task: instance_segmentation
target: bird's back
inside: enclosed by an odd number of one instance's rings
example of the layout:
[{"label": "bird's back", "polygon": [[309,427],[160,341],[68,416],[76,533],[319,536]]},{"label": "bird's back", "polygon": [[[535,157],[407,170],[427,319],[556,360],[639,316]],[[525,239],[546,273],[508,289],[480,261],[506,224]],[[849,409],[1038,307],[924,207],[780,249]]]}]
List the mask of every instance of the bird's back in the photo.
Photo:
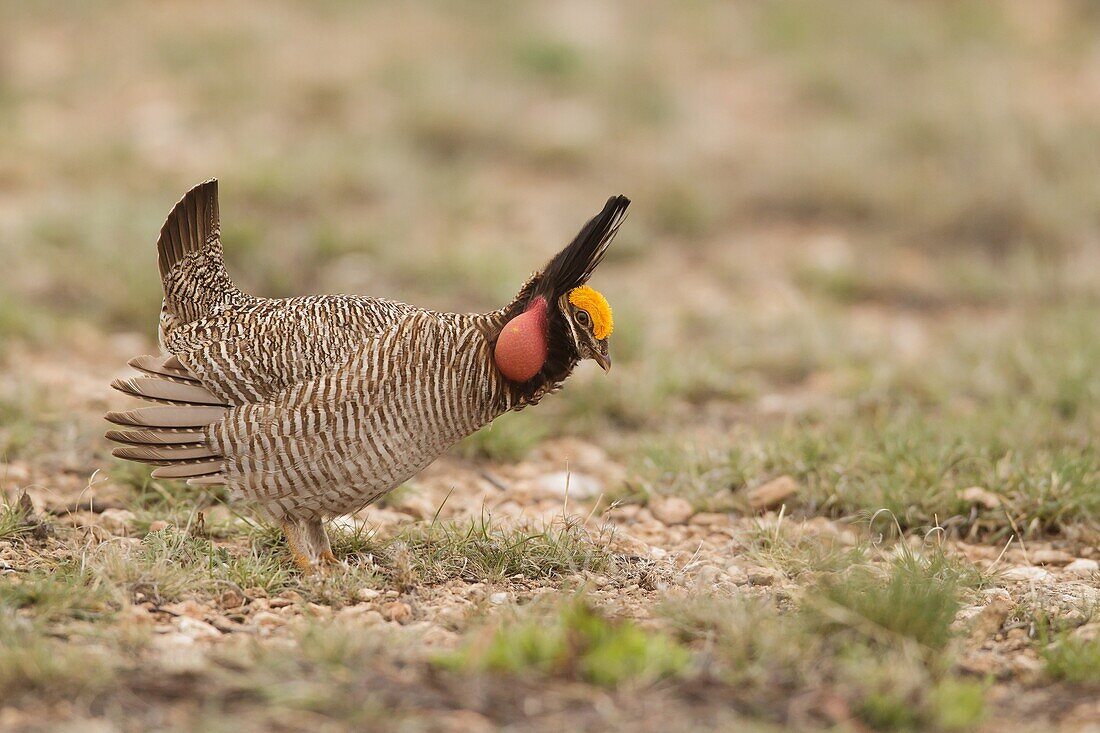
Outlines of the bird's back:
[{"label": "bird's back", "polygon": [[346,361],[355,347],[420,309],[399,302],[353,295],[327,295],[282,299],[246,297],[203,318],[162,330],[162,345],[210,390],[230,404],[261,402],[295,383],[325,374]]}]

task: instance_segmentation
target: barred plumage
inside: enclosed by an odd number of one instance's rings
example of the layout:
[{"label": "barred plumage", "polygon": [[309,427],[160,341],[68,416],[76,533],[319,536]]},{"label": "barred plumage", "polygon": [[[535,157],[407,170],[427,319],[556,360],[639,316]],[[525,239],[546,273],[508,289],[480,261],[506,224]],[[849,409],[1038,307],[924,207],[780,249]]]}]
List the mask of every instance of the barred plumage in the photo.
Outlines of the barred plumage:
[{"label": "barred plumage", "polygon": [[[296,560],[303,567],[332,557],[321,521],[362,508],[426,467],[450,446],[507,411],[533,404],[562,385],[580,359],[592,358],[608,369],[607,341],[596,339],[584,325],[593,320],[568,302],[568,293],[588,279],[622,222],[629,200],[616,196],[547,267],[532,276],[509,305],[486,314],[443,313],[377,298],[343,295],[269,299],[248,295],[235,288],[222,262],[217,182],[212,180],[193,188],[171,211],[157,243],[164,294],[159,333],[163,356],[139,356],[129,363],[143,375],[114,381],[113,387],[157,406],[107,414],[108,420],[128,429],[108,431],[116,457],[157,465],[154,477],[187,479],[196,484],[226,483],[235,493],[255,501],[285,529]],[[540,359],[531,378],[518,383],[505,378],[504,350],[493,351],[506,325],[523,323],[533,309],[544,314],[542,332],[519,336],[507,353],[524,353],[529,337]]]}]

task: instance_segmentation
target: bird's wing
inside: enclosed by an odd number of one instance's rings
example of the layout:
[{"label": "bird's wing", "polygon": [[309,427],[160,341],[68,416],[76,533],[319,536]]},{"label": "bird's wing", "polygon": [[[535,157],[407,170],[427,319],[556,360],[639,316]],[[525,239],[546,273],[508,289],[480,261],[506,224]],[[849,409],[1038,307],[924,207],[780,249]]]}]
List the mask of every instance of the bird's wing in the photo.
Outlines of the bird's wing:
[{"label": "bird's wing", "polygon": [[165,348],[207,389],[230,404],[261,403],[294,384],[329,373],[349,358],[358,346],[374,338],[418,309],[401,303],[355,296],[324,296],[308,298],[257,300],[176,329],[165,341]]}]

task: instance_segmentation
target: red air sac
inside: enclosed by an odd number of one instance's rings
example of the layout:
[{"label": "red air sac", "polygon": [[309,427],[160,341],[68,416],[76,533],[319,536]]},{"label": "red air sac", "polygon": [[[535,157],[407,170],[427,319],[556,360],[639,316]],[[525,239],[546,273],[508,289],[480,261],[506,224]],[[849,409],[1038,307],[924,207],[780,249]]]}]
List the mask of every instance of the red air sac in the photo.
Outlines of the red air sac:
[{"label": "red air sac", "polygon": [[539,372],[546,361],[548,353],[547,340],[547,314],[548,304],[545,298],[540,296],[533,300],[525,312],[509,321],[502,330],[496,342],[494,356],[496,364],[505,377],[514,382],[527,382]]}]

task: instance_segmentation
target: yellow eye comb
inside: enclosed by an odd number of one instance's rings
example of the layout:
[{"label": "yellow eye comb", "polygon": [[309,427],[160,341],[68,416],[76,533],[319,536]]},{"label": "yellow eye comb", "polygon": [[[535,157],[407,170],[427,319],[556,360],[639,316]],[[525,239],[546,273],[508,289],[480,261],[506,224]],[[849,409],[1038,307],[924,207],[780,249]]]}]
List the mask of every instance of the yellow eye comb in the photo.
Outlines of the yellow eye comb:
[{"label": "yellow eye comb", "polygon": [[592,332],[597,339],[602,340],[610,336],[613,330],[613,321],[611,308],[604,296],[590,286],[582,285],[570,291],[568,300],[573,306],[585,310],[589,315],[592,321]]}]

